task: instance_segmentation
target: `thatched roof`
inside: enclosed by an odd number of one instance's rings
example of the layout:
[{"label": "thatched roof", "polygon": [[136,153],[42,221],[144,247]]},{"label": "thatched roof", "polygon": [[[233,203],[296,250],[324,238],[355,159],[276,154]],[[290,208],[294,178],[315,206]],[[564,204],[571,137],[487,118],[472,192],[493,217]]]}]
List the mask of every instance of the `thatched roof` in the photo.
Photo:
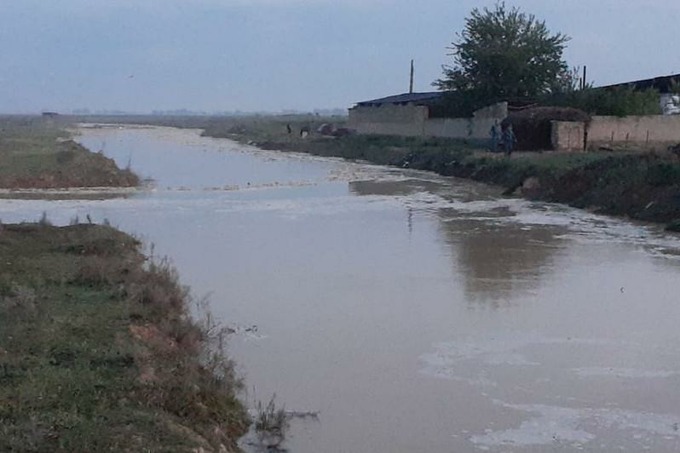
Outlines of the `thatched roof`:
[{"label": "thatched roof", "polygon": [[555,121],[568,121],[589,122],[591,118],[589,114],[581,110],[568,107],[532,107],[516,111],[510,112],[504,123],[516,125],[518,123],[535,123]]}]

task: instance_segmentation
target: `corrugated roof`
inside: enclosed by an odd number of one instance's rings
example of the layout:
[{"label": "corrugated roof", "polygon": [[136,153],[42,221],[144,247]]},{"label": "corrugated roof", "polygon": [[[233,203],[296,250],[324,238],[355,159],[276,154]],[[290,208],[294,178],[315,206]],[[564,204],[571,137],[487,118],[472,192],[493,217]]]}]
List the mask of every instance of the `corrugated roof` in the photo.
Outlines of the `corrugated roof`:
[{"label": "corrugated roof", "polygon": [[673,85],[675,83],[680,83],[680,74],[673,74],[675,75],[663,76],[653,78],[615,84],[599,87],[597,88],[607,89],[629,87],[631,87],[636,90],[643,90],[652,88],[659,90],[660,93],[668,93],[672,91]]},{"label": "corrugated roof", "polygon": [[374,106],[388,104],[424,103],[424,102],[437,99],[442,96],[442,92],[426,92],[422,93],[407,93],[371,100],[358,102],[357,106]]}]

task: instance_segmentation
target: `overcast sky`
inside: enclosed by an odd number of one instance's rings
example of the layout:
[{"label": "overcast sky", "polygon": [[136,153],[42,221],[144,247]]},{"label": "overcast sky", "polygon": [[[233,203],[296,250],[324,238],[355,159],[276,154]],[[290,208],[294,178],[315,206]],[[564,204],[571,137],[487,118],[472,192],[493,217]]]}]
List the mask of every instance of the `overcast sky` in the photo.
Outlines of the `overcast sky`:
[{"label": "overcast sky", "polygon": [[[122,110],[143,112],[184,108],[205,111],[279,111],[284,109],[347,108],[357,101],[408,91],[409,59],[416,59],[416,91],[430,91],[448,57],[446,47],[455,39],[472,7],[493,6],[495,1],[435,0],[0,0],[0,111],[22,113],[46,110],[68,111],[80,108]],[[508,3],[545,20],[550,29],[572,36],[564,57],[571,66],[588,66],[589,80],[601,85],[680,72],[680,53],[677,48],[680,0],[518,0]]]}]

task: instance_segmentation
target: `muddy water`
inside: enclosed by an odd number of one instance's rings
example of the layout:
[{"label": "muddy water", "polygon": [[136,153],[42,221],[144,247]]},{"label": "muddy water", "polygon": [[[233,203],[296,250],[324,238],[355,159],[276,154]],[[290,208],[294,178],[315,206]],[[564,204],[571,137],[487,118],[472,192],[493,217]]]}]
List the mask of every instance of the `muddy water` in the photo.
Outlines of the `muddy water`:
[{"label": "muddy water", "polygon": [[294,419],[287,446],[291,452],[451,452],[680,451],[680,237],[664,235],[660,229],[597,216],[563,207],[502,198],[494,188],[425,174],[253,149],[224,140],[201,138],[197,132],[166,129],[87,129],[78,140],[155,180],[152,186],[121,199],[93,201],[0,201],[0,217],[4,222],[38,218],[44,210],[54,223],[67,223],[76,216],[108,221],[155,244],[154,254],[170,256],[197,296],[208,295],[212,312],[236,330],[229,347],[248,383],[248,399],[268,399],[272,394],[291,411],[318,411],[318,419]]}]

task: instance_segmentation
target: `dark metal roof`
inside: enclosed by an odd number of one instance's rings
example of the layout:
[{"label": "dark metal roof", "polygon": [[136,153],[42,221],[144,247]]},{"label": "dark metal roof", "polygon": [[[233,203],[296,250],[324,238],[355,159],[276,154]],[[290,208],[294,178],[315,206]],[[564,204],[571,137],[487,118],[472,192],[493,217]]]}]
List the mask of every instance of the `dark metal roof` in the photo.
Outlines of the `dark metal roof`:
[{"label": "dark metal roof", "polygon": [[395,105],[412,103],[417,104],[427,103],[428,101],[432,101],[438,99],[442,96],[442,92],[426,92],[422,93],[407,93],[371,100],[359,102],[356,104],[359,106],[378,106],[386,104],[395,104]]},{"label": "dark metal roof", "polygon": [[663,76],[653,78],[621,83],[604,86],[598,88],[604,89],[621,88],[630,87],[636,90],[655,89],[662,93],[667,93],[671,92],[673,83],[680,83],[680,74],[673,74],[675,75]]}]

